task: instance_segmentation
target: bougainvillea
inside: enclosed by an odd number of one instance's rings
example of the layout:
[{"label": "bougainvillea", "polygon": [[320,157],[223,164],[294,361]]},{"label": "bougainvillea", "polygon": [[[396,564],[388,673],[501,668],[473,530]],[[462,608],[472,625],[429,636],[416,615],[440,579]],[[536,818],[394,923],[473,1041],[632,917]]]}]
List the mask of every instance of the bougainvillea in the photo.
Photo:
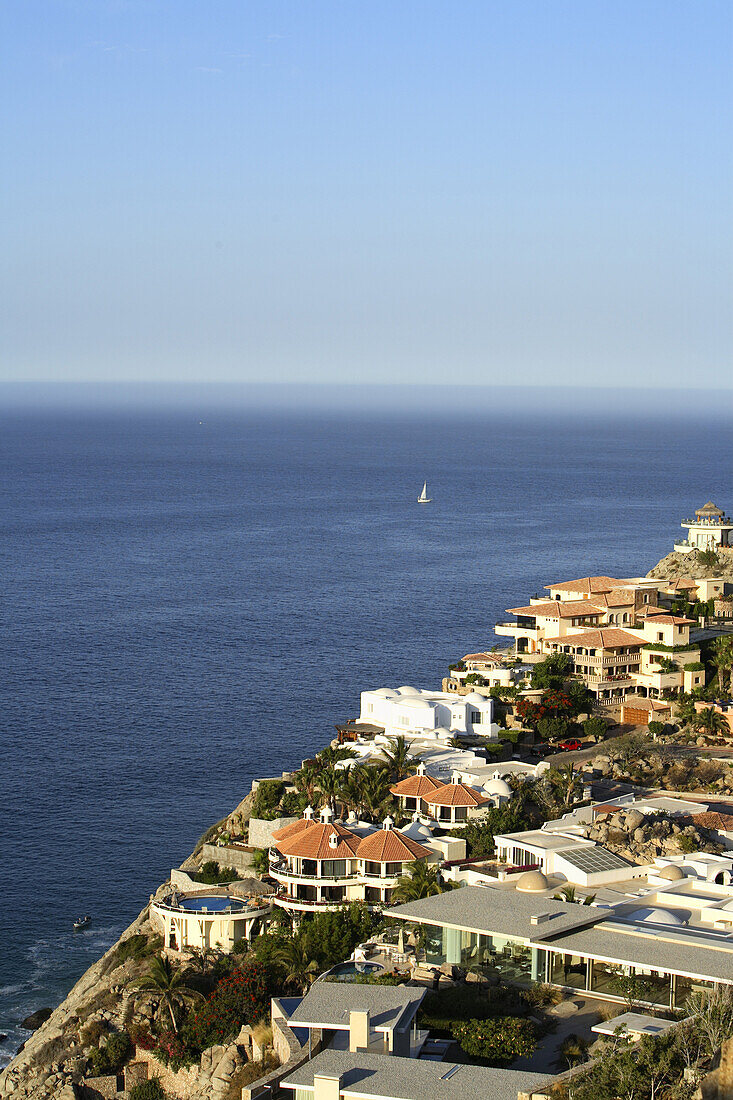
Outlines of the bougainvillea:
[{"label": "bougainvillea", "polygon": [[220,981],[215,990],[188,1020],[185,1026],[185,1038],[200,1051],[221,1042],[235,1034],[243,1024],[253,1024],[265,1016],[271,994],[271,980],[268,966],[256,961],[250,961],[243,964]]}]

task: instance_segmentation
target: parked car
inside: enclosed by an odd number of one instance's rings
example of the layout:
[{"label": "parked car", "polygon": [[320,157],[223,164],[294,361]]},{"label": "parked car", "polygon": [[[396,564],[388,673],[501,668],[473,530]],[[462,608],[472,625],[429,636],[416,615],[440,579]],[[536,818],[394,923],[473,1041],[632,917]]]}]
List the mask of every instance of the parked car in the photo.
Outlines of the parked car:
[{"label": "parked car", "polygon": [[582,744],[580,740],[573,738],[572,739],[568,739],[559,743],[558,748],[563,751],[576,751],[582,749]]}]

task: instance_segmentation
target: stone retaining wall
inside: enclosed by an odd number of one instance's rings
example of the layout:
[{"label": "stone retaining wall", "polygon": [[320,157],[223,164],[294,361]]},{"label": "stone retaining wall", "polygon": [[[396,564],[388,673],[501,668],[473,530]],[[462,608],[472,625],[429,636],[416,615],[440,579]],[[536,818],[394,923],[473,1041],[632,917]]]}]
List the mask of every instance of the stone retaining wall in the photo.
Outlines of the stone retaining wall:
[{"label": "stone retaining wall", "polygon": [[273,820],[250,818],[248,841],[250,846],[254,848],[269,848],[272,844],[272,833],[298,820],[298,817],[281,817]]}]

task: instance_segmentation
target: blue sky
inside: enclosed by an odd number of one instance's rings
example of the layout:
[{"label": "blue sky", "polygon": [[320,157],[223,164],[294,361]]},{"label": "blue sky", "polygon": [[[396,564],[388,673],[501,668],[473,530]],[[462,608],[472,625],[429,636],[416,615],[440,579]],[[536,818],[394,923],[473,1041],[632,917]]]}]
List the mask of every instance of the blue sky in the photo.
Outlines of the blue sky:
[{"label": "blue sky", "polygon": [[284,2],[280,0],[6,0],[0,11],[4,214],[0,379],[8,381],[319,382],[706,387],[730,385],[733,271],[731,5],[726,2],[591,0]]}]

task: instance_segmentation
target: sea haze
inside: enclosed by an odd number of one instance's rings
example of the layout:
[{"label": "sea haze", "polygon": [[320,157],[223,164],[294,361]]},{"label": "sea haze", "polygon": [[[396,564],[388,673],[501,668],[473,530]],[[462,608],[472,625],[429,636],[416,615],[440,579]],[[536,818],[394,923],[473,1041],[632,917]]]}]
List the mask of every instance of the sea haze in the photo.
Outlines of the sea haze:
[{"label": "sea haze", "polygon": [[[2,636],[3,845],[5,893],[0,934],[0,1027],[6,1059],[25,1036],[18,1023],[30,1010],[58,1002],[80,974],[138,913],[153,890],[190,851],[201,833],[245,796],[254,776],[278,774],[329,742],[335,722],[358,713],[359,690],[385,685],[438,686],[450,660],[494,643],[493,622],[548,582],[599,572],[622,576],[644,573],[671,548],[681,518],[709,498],[730,508],[731,418],[689,413],[683,401],[663,418],[640,415],[638,396],[607,410],[602,400],[583,418],[568,418],[561,400],[528,415],[518,403],[479,410],[455,399],[421,415],[389,398],[389,417],[378,412],[214,411],[7,411],[0,426],[4,488],[0,526],[5,615]],[[84,912],[93,916],[90,931],[74,934],[71,921]],[[434,503],[423,508],[415,502],[425,477]]]}]

